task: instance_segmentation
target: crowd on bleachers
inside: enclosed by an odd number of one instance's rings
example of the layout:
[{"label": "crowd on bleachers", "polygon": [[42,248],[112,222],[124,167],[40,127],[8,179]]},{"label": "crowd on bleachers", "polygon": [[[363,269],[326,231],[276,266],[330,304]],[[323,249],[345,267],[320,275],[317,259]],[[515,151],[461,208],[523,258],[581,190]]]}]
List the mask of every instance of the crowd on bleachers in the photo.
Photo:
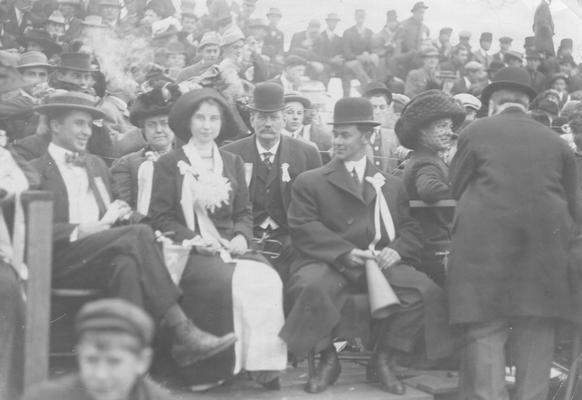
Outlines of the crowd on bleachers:
[{"label": "crowd on bleachers", "polygon": [[[318,394],[336,381],[341,371],[334,342],[345,337],[353,348],[374,350],[366,375],[388,393],[403,394],[406,389],[394,372],[397,363],[413,366],[415,357],[457,365],[465,372],[464,398],[504,398],[495,382],[484,390],[480,365],[505,363],[495,351],[483,351],[508,339],[494,336],[512,326],[513,334],[545,351],[555,338],[549,319],[570,320],[577,306],[568,296],[569,243],[574,242],[582,167],[582,64],[576,64],[572,38],[562,38],[554,49],[554,26],[548,0],[542,0],[535,13],[532,35],[520,46],[509,37],[482,32],[478,48],[471,48],[471,33],[443,26],[435,37],[423,21],[428,5],[417,1],[406,19],[387,9],[385,26],[377,33],[366,26],[367,9],[356,9],[353,26],[338,33],[339,16],[332,11],[323,22],[314,19],[287,41],[279,26],[286,10],[271,7],[264,17],[256,14],[258,0],[208,0],[205,15],[195,12],[194,3],[183,0],[179,8],[172,0],[6,0],[0,3],[0,194],[4,205],[0,231],[0,399],[18,398],[24,300],[18,287],[26,278],[26,266],[11,244],[19,194],[30,188],[54,193],[52,283],[55,288],[97,289],[105,297],[117,297],[129,302],[96,303],[80,313],[77,323],[81,380],[69,380],[32,393],[30,398],[68,398],[63,390],[88,390],[91,400],[105,398],[89,387],[90,353],[121,345],[121,340],[99,338],[90,332],[114,331],[136,339],[129,390],[136,399],[159,391],[149,383],[132,386],[150,368],[154,324],[157,329],[157,360],[195,392],[213,389],[243,372],[268,391],[280,389],[280,374],[290,360],[302,360],[311,352],[320,353],[320,363],[304,390]],[[380,319],[353,296],[369,292],[364,271],[372,260],[392,286],[400,303]],[[538,382],[548,364],[547,355],[518,347],[517,363],[542,366],[520,379],[518,399],[543,399],[548,385]],[[333,86],[343,95],[330,110]],[[456,199],[457,209],[432,203]],[[409,199],[421,205],[409,209]],[[467,359],[456,358],[462,348]]]}]

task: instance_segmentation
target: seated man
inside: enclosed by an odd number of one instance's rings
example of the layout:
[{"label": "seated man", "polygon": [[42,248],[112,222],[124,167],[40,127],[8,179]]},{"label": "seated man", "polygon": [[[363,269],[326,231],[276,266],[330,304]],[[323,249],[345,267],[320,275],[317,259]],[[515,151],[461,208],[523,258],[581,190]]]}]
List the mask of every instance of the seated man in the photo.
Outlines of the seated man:
[{"label": "seated man", "polygon": [[156,88],[138,96],[130,112],[130,121],[136,126],[140,128],[147,145],[139,151],[125,155],[114,162],[111,168],[113,191],[117,198],[124,201],[143,215],[147,215],[152,191],[153,165],[159,157],[172,149],[175,136],[168,124],[168,115],[176,99],[180,96],[180,92],[175,84],[167,87],[172,97],[167,101],[163,96],[161,88]]},{"label": "seated man", "polygon": [[302,80],[305,75],[308,62],[302,57],[294,55],[290,55],[285,59],[284,68],[281,74],[272,79],[273,82],[277,83],[283,87],[285,93],[298,92],[302,84]]},{"label": "seated man", "polygon": [[171,279],[161,254],[155,243],[152,230],[145,225],[138,224],[124,226],[132,217],[132,211],[125,201],[111,201],[109,173],[103,161],[85,152],[94,118],[103,118],[103,112],[95,107],[95,100],[91,95],[75,92],[55,93],[48,98],[46,103],[35,110],[46,116],[52,139],[45,154],[31,163],[41,177],[40,189],[52,192],[54,196],[53,273],[53,284],[58,287],[90,288],[101,289],[109,296],[123,298],[146,309],[157,323],[165,325],[173,335],[172,355],[181,365],[188,365],[222,351],[233,345],[236,339],[232,333],[219,338],[197,328],[186,316],[178,303],[180,292]]},{"label": "seated man", "polygon": [[[410,353],[420,341],[430,360],[451,355],[453,345],[448,326],[444,293],[426,276],[410,266],[418,262],[421,245],[419,224],[409,215],[407,194],[401,181],[383,174],[366,157],[366,151],[373,128],[379,124],[373,121],[373,110],[370,101],[364,98],[345,98],[337,101],[334,112],[334,159],[326,166],[300,174],[293,186],[288,216],[290,235],[298,254],[291,267],[287,290],[290,311],[285,325],[280,334],[291,352],[300,360],[311,350],[321,353],[320,363],[314,376],[308,381],[305,390],[311,393],[321,392],[338,379],[341,369],[332,341],[339,323],[343,306],[349,293],[367,293],[364,265],[367,260],[375,260],[392,286],[401,303],[393,308],[389,319],[376,319],[373,346],[375,353],[368,367],[368,379],[378,378],[384,391],[396,394],[405,393],[405,387],[397,378],[392,367],[399,353]],[[361,321],[355,329],[361,328]]]},{"label": "seated man", "polygon": [[154,334],[154,324],[150,317],[139,308],[129,302],[119,299],[103,299],[85,305],[76,317],[77,355],[79,372],[51,381],[43,383],[26,393],[23,400],[62,400],[77,399],[98,400],[113,399],[120,400],[147,399],[164,400],[173,398],[168,391],[157,385],[146,377],[153,355],[151,344]]},{"label": "seated man", "polygon": [[219,63],[220,54],[221,38],[218,33],[211,31],[204,34],[198,46],[197,51],[201,56],[201,58],[198,62],[183,69],[178,75],[176,82],[181,82],[186,81],[199,76],[213,65]]},{"label": "seated man", "polygon": [[284,99],[282,87],[272,82],[257,85],[254,91],[254,105],[251,116],[251,121],[255,134],[226,145],[223,149],[242,157],[245,165],[253,211],[254,236],[260,238],[264,236],[282,242],[283,248],[280,257],[272,261],[284,281],[287,275],[287,270],[294,254],[291,250],[287,222],[287,209],[289,205],[291,187],[295,179],[301,172],[321,166],[321,159],[316,147],[303,141],[282,134],[285,118],[283,113]]}]

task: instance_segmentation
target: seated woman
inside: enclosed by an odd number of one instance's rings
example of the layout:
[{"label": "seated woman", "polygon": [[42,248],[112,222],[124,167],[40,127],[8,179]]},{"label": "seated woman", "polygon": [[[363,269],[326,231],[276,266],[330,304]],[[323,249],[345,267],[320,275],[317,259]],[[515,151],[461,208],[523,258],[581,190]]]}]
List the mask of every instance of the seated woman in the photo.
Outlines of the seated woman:
[{"label": "seated woman", "polygon": [[243,163],[240,157],[218,149],[216,143],[237,134],[235,120],[223,97],[213,89],[198,89],[183,95],[170,111],[169,125],[178,137],[187,144],[161,157],[155,165],[150,213],[155,230],[174,233],[173,239],[177,242],[193,239],[194,249],[189,258],[180,284],[184,294],[182,305],[188,315],[195,318],[201,328],[216,334],[234,331],[238,338],[232,353],[226,352],[182,370],[194,390],[207,389],[218,385],[243,370],[250,372],[251,377],[268,389],[279,389],[278,371],[285,369],[287,358],[286,344],[277,336],[284,323],[282,283],[277,273],[262,256],[252,253],[248,247],[252,237],[252,215]]},{"label": "seated woman", "polygon": [[168,116],[173,105],[179,97],[181,93],[176,85],[168,85],[155,88],[138,96],[130,111],[130,122],[141,129],[143,136],[147,144],[144,148],[136,152],[128,154],[116,160],[111,168],[113,191],[118,198],[128,203],[130,207],[143,215],[147,215],[151,197],[153,173],[153,166],[160,156],[168,152],[173,148],[175,136],[168,124]]},{"label": "seated woman", "polygon": [[[404,169],[403,180],[411,200],[420,200],[430,203],[451,198],[448,175],[448,167],[444,160],[448,152],[453,145],[454,132],[465,120],[465,111],[450,96],[439,90],[430,90],[417,96],[406,106],[395,128],[397,136],[403,146],[414,150]],[[411,215],[419,221],[423,232],[423,247],[419,269],[430,277],[441,287],[445,285],[445,274],[446,254],[449,248],[451,237],[450,231],[454,208],[429,208],[411,208]]]}]

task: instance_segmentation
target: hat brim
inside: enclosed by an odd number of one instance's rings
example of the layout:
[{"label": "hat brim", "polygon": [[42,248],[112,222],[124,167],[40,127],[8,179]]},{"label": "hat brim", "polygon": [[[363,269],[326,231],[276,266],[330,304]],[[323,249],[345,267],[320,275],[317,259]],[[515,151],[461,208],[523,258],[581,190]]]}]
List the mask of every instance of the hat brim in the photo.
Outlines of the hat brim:
[{"label": "hat brim", "polygon": [[371,120],[354,120],[350,121],[335,121],[327,123],[327,125],[337,126],[348,125],[365,125],[374,127],[377,126],[381,125],[381,123]]},{"label": "hat brim", "polygon": [[54,70],[56,66],[44,63],[30,63],[32,64],[28,64],[20,65],[16,67],[19,71],[23,69],[30,68],[45,68],[50,71]]},{"label": "hat brim", "polygon": [[487,108],[491,94],[498,90],[506,88],[519,90],[527,94],[531,102],[535,98],[537,93],[531,86],[518,83],[511,81],[497,81],[493,82],[483,89],[481,96],[482,106]]},{"label": "hat brim", "polygon": [[105,113],[101,109],[94,107],[82,105],[75,104],[61,103],[54,103],[52,104],[46,104],[35,107],[34,110],[40,113],[45,113],[53,111],[82,111],[87,112],[92,115],[96,119],[102,119],[106,117]]},{"label": "hat brim", "polygon": [[303,104],[304,108],[310,108],[312,105],[311,101],[305,97],[293,95],[289,95],[284,97],[284,102],[286,106],[287,103],[294,102],[298,102],[302,104]]},{"label": "hat brim", "polygon": [[87,69],[85,68],[79,68],[67,66],[55,66],[55,69],[60,70],[67,70],[81,72],[98,72],[98,69],[96,68]]}]

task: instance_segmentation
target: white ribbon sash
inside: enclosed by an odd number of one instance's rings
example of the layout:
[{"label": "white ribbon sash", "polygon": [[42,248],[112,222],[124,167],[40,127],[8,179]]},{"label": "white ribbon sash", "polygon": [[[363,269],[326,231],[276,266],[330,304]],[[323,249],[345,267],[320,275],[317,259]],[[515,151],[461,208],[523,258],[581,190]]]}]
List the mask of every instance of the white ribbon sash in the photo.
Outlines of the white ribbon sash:
[{"label": "white ribbon sash", "polygon": [[146,159],[140,166],[138,170],[138,184],[137,207],[136,206],[137,211],[143,215],[148,215],[151,198],[153,182],[153,178],[154,164],[160,156],[152,151],[145,152]]},{"label": "white ribbon sash", "polygon": [[376,193],[376,198],[374,208],[374,217],[375,237],[373,241],[370,245],[370,250],[375,250],[375,247],[381,239],[381,223],[383,223],[390,241],[393,241],[395,237],[395,229],[393,220],[387,203],[383,193],[382,188],[385,183],[385,177],[381,174],[377,173],[374,177],[367,176],[365,180],[372,185]]}]

